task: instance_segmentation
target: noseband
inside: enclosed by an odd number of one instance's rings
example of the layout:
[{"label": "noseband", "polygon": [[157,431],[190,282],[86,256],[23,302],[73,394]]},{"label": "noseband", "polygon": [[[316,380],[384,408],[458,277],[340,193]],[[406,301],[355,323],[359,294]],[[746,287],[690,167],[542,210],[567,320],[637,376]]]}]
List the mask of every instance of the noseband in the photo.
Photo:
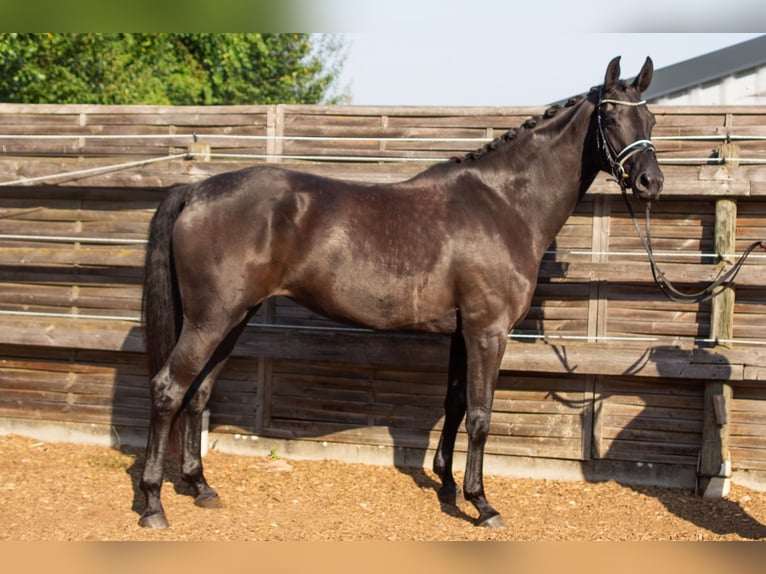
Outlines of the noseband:
[{"label": "noseband", "polygon": [[652,142],[646,139],[638,140],[626,146],[617,154],[613,147],[606,137],[602,124],[602,110],[601,106],[608,103],[632,107],[636,107],[646,105],[646,100],[642,100],[638,102],[631,102],[619,100],[601,98],[597,107],[597,145],[602,151],[606,159],[610,166],[612,173],[622,188],[625,189],[630,175],[625,169],[625,162],[632,157],[646,150],[656,151]]}]

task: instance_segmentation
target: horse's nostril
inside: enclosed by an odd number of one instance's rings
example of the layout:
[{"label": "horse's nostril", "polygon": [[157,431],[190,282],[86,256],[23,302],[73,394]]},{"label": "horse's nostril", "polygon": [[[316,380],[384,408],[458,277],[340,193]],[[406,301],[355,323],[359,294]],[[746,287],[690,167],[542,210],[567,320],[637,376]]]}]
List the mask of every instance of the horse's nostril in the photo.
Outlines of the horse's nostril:
[{"label": "horse's nostril", "polygon": [[648,175],[644,174],[641,177],[641,185],[648,188],[652,184],[652,180],[651,179]]},{"label": "horse's nostril", "polygon": [[662,190],[664,181],[664,177],[661,173],[657,174],[647,171],[640,174],[633,183],[634,192],[642,196],[658,196]]},{"label": "horse's nostril", "polygon": [[651,185],[651,178],[645,173],[643,173],[639,178],[638,184],[640,189],[643,190],[648,190]]}]

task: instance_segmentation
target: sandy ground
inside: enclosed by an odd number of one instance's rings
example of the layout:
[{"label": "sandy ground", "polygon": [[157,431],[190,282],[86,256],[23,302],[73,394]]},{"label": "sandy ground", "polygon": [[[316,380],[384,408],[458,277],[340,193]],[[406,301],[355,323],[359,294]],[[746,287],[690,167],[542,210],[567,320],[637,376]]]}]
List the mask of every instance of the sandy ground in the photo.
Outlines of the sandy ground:
[{"label": "sandy ground", "polygon": [[516,479],[487,476],[484,483],[491,502],[502,512],[507,528],[500,530],[477,529],[472,522],[476,514],[472,507],[442,508],[437,499],[435,476],[427,471],[325,461],[302,461],[234,456],[212,451],[205,457],[206,477],[221,496],[225,507],[213,510],[197,508],[188,492],[175,486],[172,465],[162,494],[171,528],[157,532],[136,525],[144,500],[135,490],[143,464],[141,451],[46,442],[12,435],[0,437],[0,540],[17,541],[189,540],[282,541],[362,541],[477,540],[524,541],[751,540],[766,539],[766,494],[735,485],[727,499],[705,500],[685,490],[649,487],[630,487],[611,482],[597,483]]}]

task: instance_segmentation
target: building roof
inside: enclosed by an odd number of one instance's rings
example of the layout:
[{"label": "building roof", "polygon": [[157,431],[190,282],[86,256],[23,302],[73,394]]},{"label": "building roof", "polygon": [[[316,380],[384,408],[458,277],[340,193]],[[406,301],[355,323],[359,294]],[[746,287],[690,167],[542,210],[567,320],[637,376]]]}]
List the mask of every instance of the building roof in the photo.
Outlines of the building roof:
[{"label": "building roof", "polygon": [[705,54],[668,66],[655,70],[651,84],[644,94],[645,98],[651,101],[697,85],[717,80],[739,72],[761,66],[766,64],[766,34],[741,43]]}]

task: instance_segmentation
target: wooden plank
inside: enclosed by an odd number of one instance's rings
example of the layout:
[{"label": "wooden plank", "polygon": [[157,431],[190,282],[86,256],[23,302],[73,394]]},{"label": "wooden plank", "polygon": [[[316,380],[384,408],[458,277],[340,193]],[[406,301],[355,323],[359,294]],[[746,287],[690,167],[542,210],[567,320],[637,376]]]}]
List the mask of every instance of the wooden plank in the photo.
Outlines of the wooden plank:
[{"label": "wooden plank", "polygon": [[[719,350],[713,353],[663,346],[642,346],[631,348],[623,345],[553,344],[510,341],[502,365],[503,370],[520,372],[598,374],[629,374],[642,377],[669,377],[689,379],[744,380],[744,365],[762,365],[764,349],[749,349]],[[275,328],[247,329],[234,351],[236,356],[266,356],[276,358],[347,362],[365,365],[396,365],[418,369],[427,368],[445,369],[447,362],[447,339],[443,337],[362,332],[334,332],[294,329],[282,330]],[[0,343],[87,349],[142,351],[141,327],[134,322],[98,321],[88,319],[26,318],[21,322],[11,316],[0,316]]]},{"label": "wooden plank", "polygon": [[655,463],[692,466],[696,464],[697,452],[697,447],[685,444],[675,445],[671,444],[661,445],[642,445],[640,449],[636,448],[636,444],[629,441],[607,441],[606,451],[607,455],[602,458],[609,460],[635,461],[639,457],[643,463]]},{"label": "wooden plank", "polygon": [[[594,451],[634,461],[644,456],[637,445],[649,446],[648,459],[688,464],[691,450],[681,435],[693,435],[701,410],[701,386],[706,380],[757,381],[766,379],[766,353],[761,346],[736,345],[728,349],[693,349],[688,338],[709,336],[710,306],[684,307],[665,301],[652,284],[647,263],[615,184],[601,173],[546,255],[530,312],[517,333],[591,337],[593,343],[511,341],[504,358],[491,430],[496,453],[588,459],[591,451],[581,417],[593,410]],[[7,134],[72,134],[74,138],[40,145],[31,140],[9,138],[0,162],[0,181],[56,173],[185,151],[187,143],[171,136],[193,131],[215,152],[258,154],[268,151],[310,155],[447,156],[480,147],[481,141],[433,142],[428,139],[497,136],[543,108],[415,108],[308,106],[276,106],[207,108],[0,105],[0,130]],[[258,319],[321,329],[251,328],[244,334],[212,397],[213,424],[246,432],[280,426],[286,434],[300,428],[327,431],[338,440],[435,445],[440,425],[446,365],[446,338],[349,331],[286,301],[277,301],[273,314]],[[0,380],[13,394],[29,384],[59,401],[65,388],[87,402],[89,393],[106,401],[107,389],[119,391],[120,409],[112,418],[146,425],[147,382],[142,365],[132,364],[141,350],[140,324],[130,321],[16,317],[0,316],[0,345],[29,355],[0,364]],[[267,160],[225,160],[213,157],[210,162],[176,160],[60,182],[56,185],[0,188],[0,234],[56,235],[143,239],[165,185],[192,181]],[[716,198],[738,198],[735,251],[760,238],[766,226],[766,177],[760,165],[673,165],[676,159],[709,156],[719,142],[678,140],[656,141],[666,178],[665,190],[652,209],[655,244],[669,277],[691,288],[715,277],[721,267],[688,253],[713,250]],[[143,248],[38,241],[22,243],[0,240],[0,310],[70,312],[138,316]],[[766,134],[766,112],[756,108],[659,108],[656,136]],[[764,266],[755,259],[741,273],[733,315],[735,339],[764,340]],[[352,180],[386,182],[407,179],[430,164],[281,160],[279,165]],[[731,415],[741,444],[731,446],[753,468],[764,458],[757,435],[762,421],[760,394],[751,399],[734,398]],[[752,159],[766,157],[758,142],[741,142],[740,149]],[[601,337],[656,336],[653,342],[605,342]],[[101,140],[81,136],[141,134],[141,138]],[[44,406],[50,416],[60,416],[61,404]],[[301,136],[369,139],[303,140]],[[410,141],[383,141],[389,137],[414,138]],[[67,156],[33,157],[42,152]],[[46,363],[45,351],[59,358]],[[265,134],[273,139],[248,139]]]},{"label": "wooden plank", "polygon": [[[106,171],[85,175],[52,178],[50,182],[60,186],[142,188],[158,188],[197,181],[218,173],[232,171],[265,162],[266,158],[220,160],[213,155],[213,161],[205,162],[176,159],[135,167]],[[434,162],[365,162],[355,161],[318,163],[310,161],[293,160],[289,158],[279,160],[284,167],[355,181],[383,182],[407,179],[429,167]],[[0,156],[0,182],[20,180],[65,174],[78,170],[119,165],[127,160],[97,157],[77,159],[14,157]],[[743,180],[720,181],[716,180],[692,181],[676,173],[676,166],[663,166],[666,182],[662,198],[713,197],[725,194],[732,197],[761,197],[766,195],[766,184],[760,185],[757,181]],[[601,194],[617,196],[620,189],[605,177],[598,176],[588,193],[592,196]],[[141,154],[126,159],[133,161],[158,158],[166,154]],[[411,158],[416,156],[427,157],[434,155],[424,152],[412,152],[404,155]],[[382,154],[366,152],[367,157],[375,158]],[[233,153],[233,148],[226,148],[227,153]],[[450,153],[444,153],[444,160],[448,159]],[[183,154],[185,148],[177,150]]]}]

